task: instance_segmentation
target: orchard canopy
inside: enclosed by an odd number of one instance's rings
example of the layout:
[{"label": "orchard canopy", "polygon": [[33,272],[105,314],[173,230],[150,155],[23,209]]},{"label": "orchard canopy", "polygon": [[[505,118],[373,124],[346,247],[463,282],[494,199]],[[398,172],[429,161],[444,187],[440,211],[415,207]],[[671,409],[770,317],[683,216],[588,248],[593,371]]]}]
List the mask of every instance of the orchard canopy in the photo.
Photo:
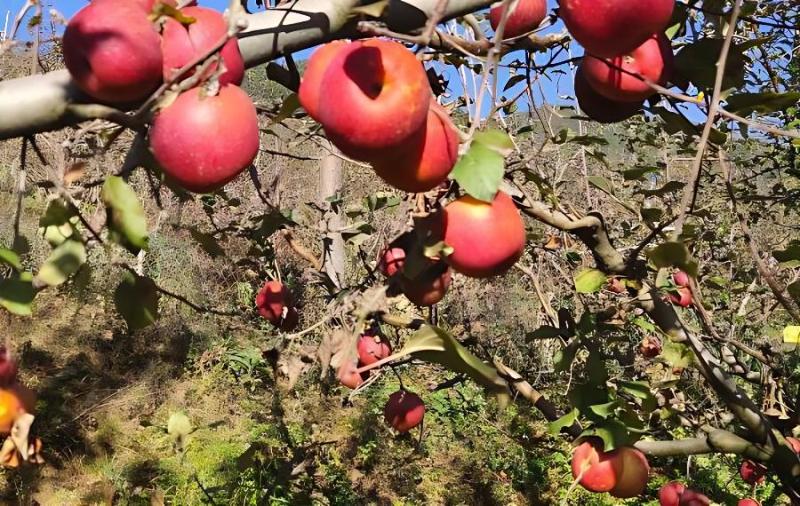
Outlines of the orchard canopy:
[{"label": "orchard canopy", "polygon": [[0,354],[0,425],[3,498],[38,504],[661,504],[800,504],[800,130],[800,3],[786,0],[273,0],[95,0],[11,1],[0,36]]}]

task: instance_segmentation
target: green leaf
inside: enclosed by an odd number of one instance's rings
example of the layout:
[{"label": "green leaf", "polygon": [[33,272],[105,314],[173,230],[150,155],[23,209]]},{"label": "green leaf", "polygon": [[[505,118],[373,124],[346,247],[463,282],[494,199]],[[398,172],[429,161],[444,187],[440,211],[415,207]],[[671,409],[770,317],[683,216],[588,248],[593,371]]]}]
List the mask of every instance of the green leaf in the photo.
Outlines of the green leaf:
[{"label": "green leaf", "polygon": [[800,99],[800,92],[791,92],[783,93],[766,92],[762,93],[742,93],[730,96],[726,98],[727,105],[726,109],[745,117],[755,112],[762,114],[768,114],[779,111],[784,111],[790,107],[795,105]]},{"label": "green leaf", "polygon": [[495,368],[485,363],[475,356],[448,333],[440,328],[424,324],[415,334],[411,336],[397,356],[412,355],[422,360],[440,364],[454,372],[465,374],[494,394],[501,405],[507,405],[510,400],[509,390],[506,381],[501,378]]},{"label": "green leaf", "polygon": [[601,176],[590,176],[587,178],[590,185],[610,195],[615,195],[612,183],[605,178]]},{"label": "green leaf", "polygon": [[462,188],[474,198],[487,202],[492,202],[499,188],[504,172],[504,159],[502,155],[480,143],[473,142],[468,151],[460,157],[452,171],[450,177],[459,183]]},{"label": "green leaf", "polygon": [[489,130],[477,132],[473,138],[473,143],[477,142],[505,157],[512,153],[515,144],[506,132],[496,129],[489,129]]},{"label": "green leaf", "polygon": [[[674,62],[677,74],[686,77],[700,89],[713,89],[715,80],[717,64],[724,42],[723,38],[702,38],[682,48],[675,57]],[[723,89],[738,88],[743,86],[748,59],[744,55],[741,47],[734,43],[730,47],[723,78]]]},{"label": "green leaf", "polygon": [[554,421],[548,424],[548,431],[552,436],[556,436],[560,433],[562,429],[570,427],[577,421],[578,415],[579,413],[577,409],[573,408],[571,411]]},{"label": "green leaf", "polygon": [[109,226],[112,240],[120,244],[134,254],[138,254],[139,250],[148,250],[148,238],[147,225],[144,210],[134,190],[121,177],[111,176],[106,179],[101,192],[101,197],[107,209]]},{"label": "green leaf", "polygon": [[57,199],[50,202],[44,214],[40,218],[39,222],[40,232],[50,245],[55,248],[68,239],[73,238],[80,240],[76,226],[79,221],[73,209],[69,207],[60,199]]},{"label": "green leaf", "polygon": [[41,267],[36,276],[36,282],[44,284],[48,286],[56,286],[62,284],[86,262],[86,250],[85,245],[81,242],[73,240],[67,240],[53,250],[48,258]]},{"label": "green leaf", "polygon": [[584,431],[580,437],[592,436],[596,436],[601,438],[604,444],[604,451],[609,452],[618,447],[630,445],[634,439],[629,432],[627,426],[618,420],[613,419],[609,419]]},{"label": "green leaf", "polygon": [[638,316],[633,319],[633,323],[637,326],[644,330],[648,332],[656,332],[656,327],[651,322],[640,316]]},{"label": "green leaf", "polygon": [[22,271],[22,266],[21,261],[17,253],[10,249],[0,247],[0,262],[9,266],[18,271]]},{"label": "green leaf", "polygon": [[607,403],[591,405],[590,404],[589,409],[593,414],[602,419],[606,419],[614,415],[615,412],[619,405],[618,401],[613,401]]},{"label": "green leaf", "polygon": [[554,368],[556,372],[561,372],[569,370],[578,350],[579,342],[576,338],[576,340],[570,341],[569,344],[562,349],[557,351],[554,356]]},{"label": "green leaf", "polygon": [[142,277],[126,271],[121,282],[117,287],[114,294],[114,300],[117,311],[125,320],[128,326],[132,330],[142,329],[154,323],[158,317],[158,306],[160,296],[155,283],[150,278]]},{"label": "green leaf", "polygon": [[659,268],[678,267],[685,271],[693,277],[697,277],[698,267],[697,262],[691,259],[690,253],[684,243],[680,242],[665,242],[654,248],[647,251],[648,258]]},{"label": "green leaf", "polygon": [[644,401],[650,401],[655,399],[655,398],[651,391],[649,384],[643,381],[621,381],[617,384],[620,390]]},{"label": "green leaf", "polygon": [[689,347],[681,343],[676,343],[668,339],[665,339],[663,345],[661,356],[665,362],[672,366],[672,367],[685,368],[692,364],[693,360],[693,353]]},{"label": "green leaf", "polygon": [[27,272],[15,274],[12,277],[0,280],[0,305],[13,314],[21,316],[30,316],[32,313],[31,305],[34,299],[36,293],[33,287],[33,277],[31,273]]},{"label": "green leaf", "polygon": [[526,74],[518,74],[510,77],[507,81],[503,88],[503,91],[506,91],[516,85],[526,80]]},{"label": "green leaf", "polygon": [[575,286],[578,293],[594,293],[600,291],[607,282],[607,277],[603,272],[596,269],[587,268],[578,272],[574,279]]},{"label": "green leaf", "polygon": [[788,266],[794,262],[800,261],[800,241],[795,241],[790,242],[786,249],[782,250],[773,251],[772,256],[784,266]]},{"label": "green leaf", "polygon": [[278,112],[274,118],[272,118],[271,123],[279,123],[292,116],[295,111],[301,107],[297,93],[290,93],[284,100]]},{"label": "green leaf", "polygon": [[662,209],[650,207],[642,208],[640,209],[640,213],[643,219],[648,222],[653,223],[659,221],[663,217],[664,213]]}]

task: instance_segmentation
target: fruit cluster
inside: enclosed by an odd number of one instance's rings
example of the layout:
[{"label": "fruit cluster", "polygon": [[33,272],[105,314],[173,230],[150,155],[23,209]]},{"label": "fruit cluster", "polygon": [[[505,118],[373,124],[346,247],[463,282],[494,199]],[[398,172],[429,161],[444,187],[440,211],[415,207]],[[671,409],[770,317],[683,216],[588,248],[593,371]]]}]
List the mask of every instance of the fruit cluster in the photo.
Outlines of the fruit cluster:
[{"label": "fruit cluster", "polygon": [[148,138],[153,156],[169,179],[189,191],[210,193],[232,180],[252,163],[259,150],[259,131],[255,106],[247,94],[238,87],[244,76],[244,63],[235,38],[228,39],[219,51],[218,60],[210,59],[203,66],[203,75],[192,76],[195,66],[227,36],[228,26],[222,14],[214,10],[191,5],[176,11],[173,0],[93,0],[69,21],[63,37],[63,49],[66,66],[78,87],[91,98],[104,103],[128,105],[140,102],[155,92],[163,82],[171,84],[190,76],[196,78],[197,84],[175,97],[168,94],[152,120]]}]

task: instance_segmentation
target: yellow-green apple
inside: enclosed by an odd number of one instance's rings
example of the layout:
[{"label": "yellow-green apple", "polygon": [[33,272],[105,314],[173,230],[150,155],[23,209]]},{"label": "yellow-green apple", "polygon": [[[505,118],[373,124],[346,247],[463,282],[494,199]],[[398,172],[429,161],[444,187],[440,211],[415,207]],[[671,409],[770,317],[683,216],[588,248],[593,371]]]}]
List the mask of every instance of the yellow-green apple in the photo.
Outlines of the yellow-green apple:
[{"label": "yellow-green apple", "polygon": [[203,193],[213,191],[220,188],[233,179],[250,165],[257,155],[259,147],[258,117],[253,102],[247,94],[236,85],[221,86],[217,95],[206,95],[204,88],[193,88],[179,95],[176,100],[155,115],[149,134],[150,149],[166,175],[186,190]]},{"label": "yellow-green apple", "polygon": [[80,10],[68,23],[63,36],[63,52],[66,67],[75,82],[81,90],[96,100],[114,104],[134,102],[145,98],[159,86],[161,79],[162,54],[159,34],[148,18],[148,13],[140,3],[112,0],[94,0]]},{"label": "yellow-green apple", "polygon": [[445,182],[458,157],[459,140],[457,131],[446,110],[432,98],[426,120],[418,132],[395,147],[389,148],[373,158],[372,165],[374,170],[382,179],[395,188],[408,192],[426,192]]},{"label": "yellow-green apple", "polygon": [[629,118],[639,113],[642,108],[642,102],[621,102],[616,100],[612,100],[602,95],[593,89],[588,83],[581,66],[579,67],[575,75],[574,88],[576,98],[581,111],[584,114],[592,120],[605,124],[619,122]]},{"label": "yellow-green apple", "polygon": [[669,39],[662,34],[654,34],[639,46],[626,54],[610,58],[601,58],[587,54],[581,64],[581,70],[588,84],[599,94],[609,99],[621,102],[641,102],[656,92],[637,75],[644,77],[655,83],[665,85],[671,76],[673,65],[673,54]]},{"label": "yellow-green apple", "polygon": [[[503,36],[504,39],[517,37],[533,30],[537,28],[547,15],[547,9],[546,0],[518,0],[516,6],[509,14],[504,27]],[[499,25],[505,10],[502,2],[497,2],[490,8],[489,18],[492,29],[496,31]]]},{"label": "yellow-green apple", "polygon": [[[165,81],[171,79],[174,73],[193,60],[208,52],[226,33],[228,29],[226,21],[221,13],[212,9],[201,7],[188,7],[181,9],[183,15],[195,20],[186,26],[174,18],[167,17],[162,30],[163,72]],[[219,77],[220,84],[241,84],[244,74],[244,62],[239,50],[237,39],[232,37],[222,48],[219,53],[224,66],[225,70]],[[216,63],[208,69],[208,76],[216,70]]]},{"label": "yellow-green apple", "polygon": [[441,214],[441,225],[443,232],[443,241],[454,250],[445,260],[457,271],[471,277],[484,278],[505,273],[520,258],[524,249],[526,236],[524,224],[519,212],[510,196],[499,190],[491,203],[482,201],[469,196],[462,197],[448,204]]},{"label": "yellow-green apple", "polygon": [[416,394],[405,390],[401,390],[391,394],[384,408],[384,419],[386,423],[400,433],[405,433],[422,423],[425,412],[425,406],[423,400]]},{"label": "yellow-green apple", "polygon": [[675,3],[675,0],[560,0],[558,13],[572,36],[577,41],[590,53],[603,57],[614,57],[628,53],[643,43],[651,34],[663,31],[670,20]]}]

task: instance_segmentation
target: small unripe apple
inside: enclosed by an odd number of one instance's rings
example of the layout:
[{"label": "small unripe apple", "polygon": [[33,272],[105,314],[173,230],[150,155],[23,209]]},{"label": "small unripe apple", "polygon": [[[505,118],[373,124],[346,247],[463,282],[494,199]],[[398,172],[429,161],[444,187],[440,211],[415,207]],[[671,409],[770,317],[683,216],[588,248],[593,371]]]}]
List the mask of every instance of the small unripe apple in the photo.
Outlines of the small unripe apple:
[{"label": "small unripe apple", "polygon": [[619,498],[629,498],[641,495],[646,487],[649,476],[649,464],[644,454],[640,451],[632,447],[623,446],[612,451],[609,456],[613,463],[616,480],[615,486],[608,492],[613,496]]},{"label": "small unripe apple", "polygon": [[404,277],[400,278],[401,291],[411,302],[419,306],[428,306],[433,305],[441,301],[448,289],[452,280],[450,268],[445,263],[437,263],[432,266],[415,278],[411,279]]},{"label": "small unripe apple", "polygon": [[785,439],[791,448],[794,452],[800,454],[800,442],[797,438],[791,437],[786,437]]},{"label": "small unripe apple", "polygon": [[627,53],[639,46],[654,33],[662,32],[670,21],[675,3],[674,0],[616,0],[610,1],[560,0],[558,13],[572,36],[576,40],[585,48],[586,52],[603,57],[613,57]]},{"label": "small unripe apple", "polygon": [[340,366],[337,372],[337,378],[342,385],[351,389],[356,389],[364,382],[364,378],[357,371],[357,366],[354,360],[345,360]]},{"label": "small unripe apple", "polygon": [[[504,39],[514,38],[532,31],[538,27],[547,15],[547,4],[546,0],[519,0],[514,10],[509,14],[504,27],[503,36]],[[489,15],[490,24],[493,30],[496,32],[505,10],[502,2],[498,2],[492,5]]]},{"label": "small unripe apple", "polygon": [[24,413],[28,413],[32,414],[35,412],[36,394],[31,390],[18,382],[6,388],[0,388],[0,434],[8,434],[17,418]]},{"label": "small unripe apple", "polygon": [[658,496],[660,506],[679,506],[682,494],[685,492],[686,488],[684,484],[676,481],[672,481],[665,484],[660,488]]},{"label": "small unripe apple", "polygon": [[692,297],[690,288],[683,286],[677,288],[677,294],[673,293],[669,293],[669,298],[672,303],[684,307],[689,307],[692,302]]},{"label": "small unripe apple", "polygon": [[750,498],[745,498],[740,500],[737,504],[737,506],[761,506],[761,503],[754,499]]},{"label": "small unripe apple", "polygon": [[391,355],[392,350],[388,341],[383,336],[377,335],[364,334],[359,337],[357,344],[357,351],[359,358],[360,365],[370,365]]},{"label": "small unripe apple", "polygon": [[393,276],[397,273],[402,271],[406,257],[405,249],[397,246],[389,246],[380,252],[378,264],[378,269],[385,277],[389,277]]},{"label": "small unripe apple", "polygon": [[767,468],[761,464],[748,459],[742,461],[739,472],[742,480],[751,485],[763,483],[766,478]]},{"label": "small unripe apple", "polygon": [[671,76],[673,65],[673,55],[670,41],[662,34],[655,34],[649,38],[641,45],[630,52],[619,56],[604,59],[587,54],[581,64],[581,70],[591,88],[601,95],[611,100],[622,102],[634,102],[638,105],[647,98],[656,93],[648,84],[633,74],[637,74],[661,85],[665,85]]},{"label": "small unripe apple", "polygon": [[255,304],[260,315],[274,325],[285,331],[290,330],[296,326],[298,319],[298,315],[293,305],[292,297],[287,287],[280,282],[275,280],[270,280],[265,283],[259,291],[256,297]]},{"label": "small unripe apple", "polygon": [[575,93],[581,113],[593,120],[604,124],[620,122],[629,118],[639,113],[642,108],[642,102],[622,102],[610,99],[600,94],[591,87],[588,82],[581,67],[579,67],[575,75],[574,89]]},{"label": "small unripe apple", "polygon": [[179,95],[174,102],[157,113],[152,123],[149,135],[150,148],[156,160],[166,174],[180,186],[192,192],[204,193],[216,190],[235,178],[253,162],[259,150],[259,133],[256,109],[250,97],[239,87],[232,85],[221,86],[217,95],[206,95],[203,88],[193,88]]},{"label": "small unripe apple", "polygon": [[[167,17],[162,29],[163,75],[165,80],[170,79],[175,72],[196,58],[206,53],[225,35],[228,29],[226,21],[221,13],[212,9],[201,7],[188,7],[181,9],[183,15],[193,18],[195,22],[185,25],[173,18]],[[230,83],[237,85],[241,83],[244,75],[244,62],[239,50],[237,39],[232,37],[222,48],[219,54],[225,67],[225,72],[219,76],[219,81],[222,85]],[[208,69],[208,76],[216,70],[216,63]]]},{"label": "small unripe apple", "polygon": [[161,81],[162,54],[159,34],[148,18],[148,13],[142,5],[135,2],[111,0],[94,0],[79,11],[68,23],[62,40],[65,65],[75,82],[81,90],[96,100],[114,104],[134,102],[145,98],[157,88]]},{"label": "small unripe apple", "polygon": [[5,346],[0,346],[0,388],[4,388],[14,384],[17,380],[18,366],[16,360]]},{"label": "small unripe apple", "polygon": [[593,492],[608,492],[616,485],[616,474],[614,468],[614,463],[609,454],[603,451],[603,443],[598,439],[592,438],[583,442],[574,449],[571,464],[573,477],[586,489]]},{"label": "small unripe apple", "polygon": [[470,196],[464,196],[448,204],[443,210],[441,223],[445,243],[453,248],[453,252],[445,259],[455,270],[467,276],[478,278],[484,278],[505,273],[514,265],[521,256],[525,246],[526,235],[525,227],[519,212],[510,196],[499,190],[491,203],[481,201]]},{"label": "small unripe apple", "polygon": [[423,400],[416,394],[405,390],[401,390],[391,394],[384,408],[384,419],[386,423],[400,433],[405,433],[422,423],[425,412],[425,406]]},{"label": "small unripe apple", "polygon": [[687,273],[681,270],[678,270],[673,273],[673,280],[675,284],[680,287],[685,287],[689,285],[689,277]]},{"label": "small unripe apple", "polygon": [[662,351],[662,344],[659,338],[655,336],[645,336],[642,341],[639,348],[640,353],[646,358],[654,358],[659,355]]}]

